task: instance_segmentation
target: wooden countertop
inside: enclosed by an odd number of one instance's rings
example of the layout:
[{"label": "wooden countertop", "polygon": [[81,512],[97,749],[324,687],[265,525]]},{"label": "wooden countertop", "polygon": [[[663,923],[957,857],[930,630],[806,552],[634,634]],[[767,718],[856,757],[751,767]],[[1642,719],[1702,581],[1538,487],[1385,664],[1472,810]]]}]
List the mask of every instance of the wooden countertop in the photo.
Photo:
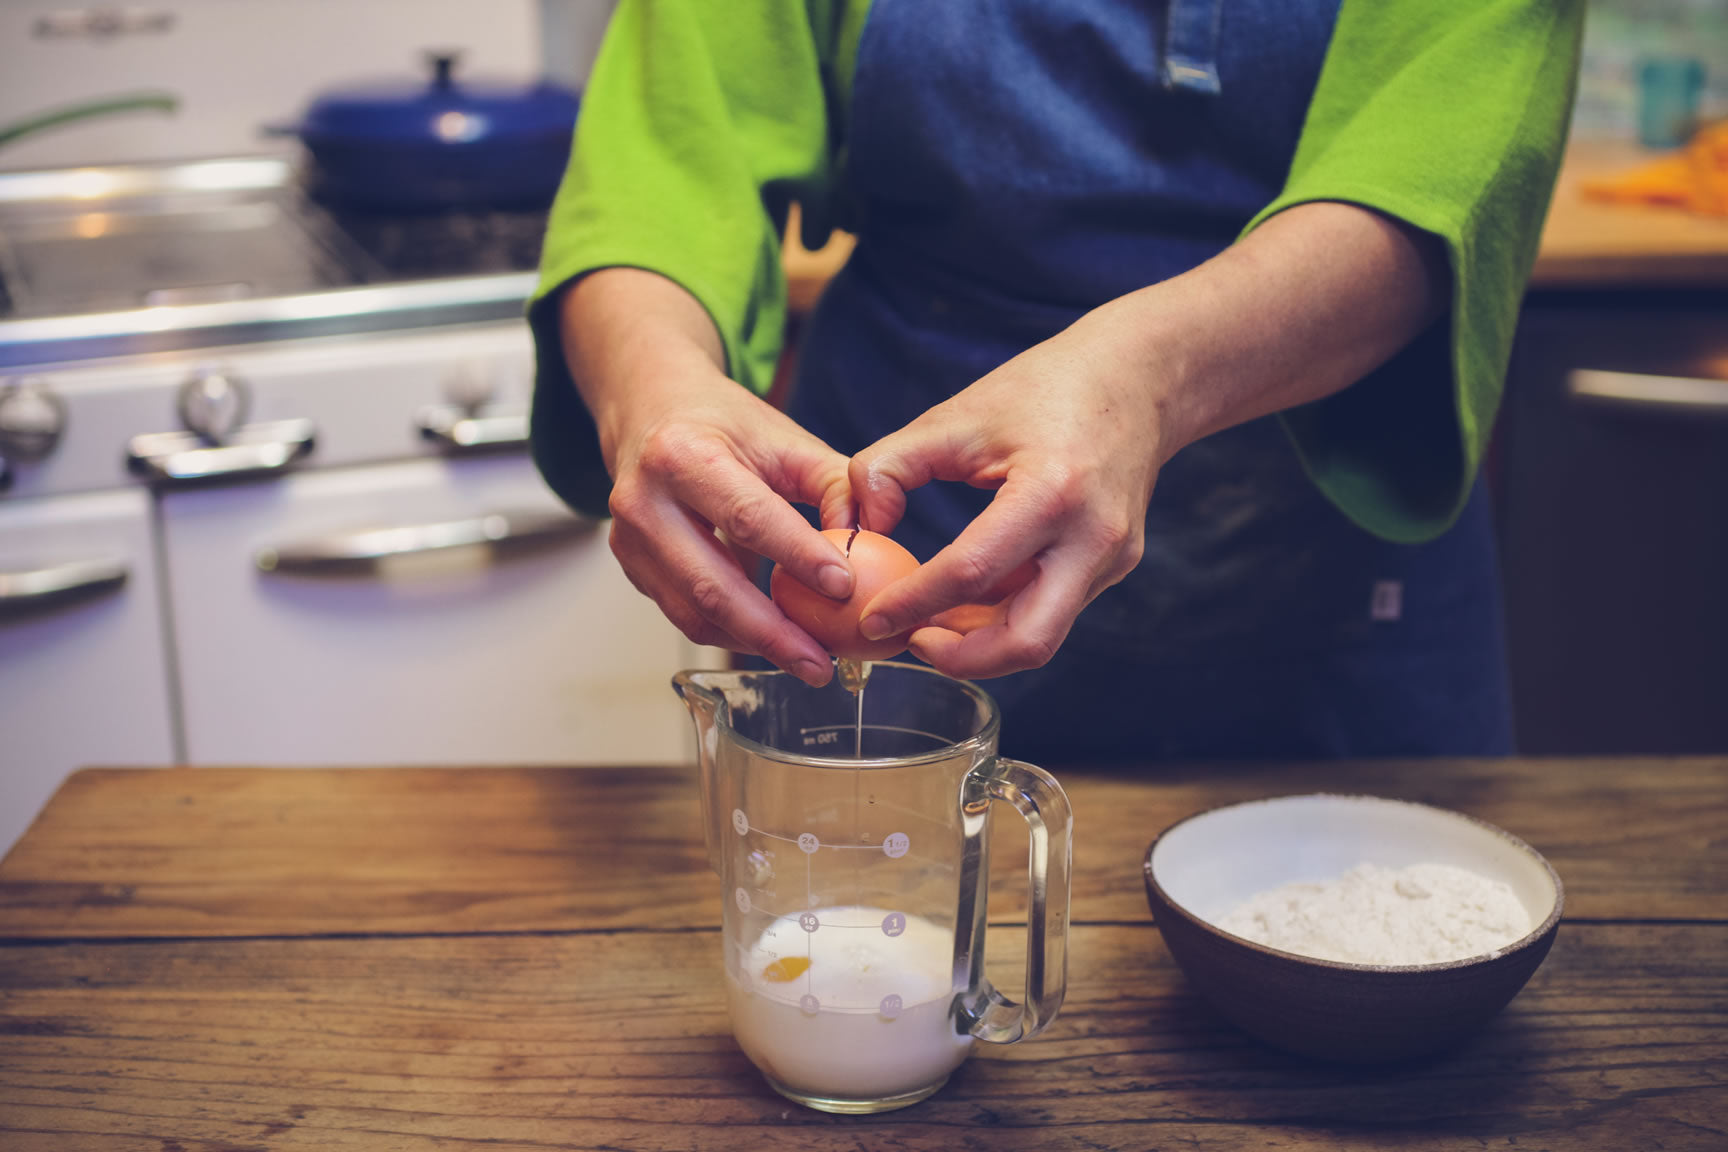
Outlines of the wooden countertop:
[{"label": "wooden countertop", "polygon": [[[1728,218],[1710,218],[1672,209],[1609,205],[1585,200],[1579,189],[1584,180],[1632,169],[1648,161],[1653,154],[1634,145],[1582,139],[1571,144],[1560,172],[1530,283],[1533,288],[1690,287],[1728,288]],[[813,253],[798,244],[795,224],[784,250],[791,308],[796,314],[810,311],[829,279],[843,266],[855,243],[851,236],[838,232],[826,247]]]},{"label": "wooden countertop", "polygon": [[1728,287],[1728,218],[1710,217],[1670,208],[1614,205],[1584,199],[1579,187],[1587,180],[1635,169],[1656,155],[1633,145],[1598,141],[1576,141],[1570,146],[1556,186],[1531,283],[1536,288],[1608,287]]},{"label": "wooden countertop", "polygon": [[[1076,811],[1072,969],[1064,1011],[1045,1036],[1006,1048],[983,1047],[936,1097],[907,1111],[857,1119],[811,1113],[774,1096],[730,1040],[719,962],[717,883],[702,859],[691,772],[683,769],[243,769],[89,770],[72,776],[0,869],[0,1142],[6,1149],[180,1152],[315,1148],[908,1149],[1451,1149],[1459,1147],[1723,1148],[1728,1111],[1728,759],[1375,763],[1060,774]],[[1411,1067],[1353,1070],[1310,1065],[1265,1049],[1220,1021],[1174,969],[1145,907],[1137,868],[1153,832],[1196,809],[1246,797],[1322,789],[1372,792],[1453,806],[1509,828],[1542,849],[1567,883],[1567,920],[1544,968],[1489,1029],[1454,1054]],[[1018,849],[1010,837],[992,890],[992,922],[1013,924]],[[990,935],[993,976],[1013,988],[1019,934],[1009,928]]]}]

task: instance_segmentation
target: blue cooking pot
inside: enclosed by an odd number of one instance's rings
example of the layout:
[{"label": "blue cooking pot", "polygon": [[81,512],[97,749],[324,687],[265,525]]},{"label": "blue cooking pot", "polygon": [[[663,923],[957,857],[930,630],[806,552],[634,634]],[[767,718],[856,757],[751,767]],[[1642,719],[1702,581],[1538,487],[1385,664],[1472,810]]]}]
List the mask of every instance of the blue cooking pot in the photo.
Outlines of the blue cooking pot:
[{"label": "blue cooking pot", "polygon": [[316,200],[342,207],[395,211],[515,209],[545,208],[551,203],[567,161],[579,105],[578,93],[549,83],[522,85],[457,82],[455,53],[435,53],[430,55],[431,83],[388,82],[355,86],[322,94],[311,105],[300,123],[286,131],[299,137],[309,154],[308,188]]}]

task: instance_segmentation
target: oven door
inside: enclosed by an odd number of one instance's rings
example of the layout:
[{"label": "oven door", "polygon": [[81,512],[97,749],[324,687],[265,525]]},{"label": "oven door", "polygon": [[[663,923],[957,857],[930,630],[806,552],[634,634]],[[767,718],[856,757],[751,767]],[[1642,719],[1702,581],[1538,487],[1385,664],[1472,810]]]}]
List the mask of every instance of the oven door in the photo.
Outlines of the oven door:
[{"label": "oven door", "polygon": [[148,493],[132,489],[0,503],[0,854],[9,849],[69,772],[89,764],[166,763],[174,758],[169,681]]},{"label": "oven door", "polygon": [[622,575],[607,545],[605,525],[576,519],[548,493],[526,457],[427,459],[291,474],[263,484],[164,492],[161,497],[181,674],[188,757],[200,763],[351,764],[665,763],[686,761],[694,751],[685,713],[668,681],[699,654]]}]

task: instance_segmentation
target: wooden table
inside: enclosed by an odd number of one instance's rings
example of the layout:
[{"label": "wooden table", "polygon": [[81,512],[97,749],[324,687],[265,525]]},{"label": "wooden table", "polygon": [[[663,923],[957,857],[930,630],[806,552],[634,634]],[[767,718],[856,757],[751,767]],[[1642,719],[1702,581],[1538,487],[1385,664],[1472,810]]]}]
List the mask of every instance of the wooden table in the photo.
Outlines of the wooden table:
[{"label": "wooden table", "polygon": [[[719,962],[717,881],[704,869],[688,770],[89,770],[72,777],[0,868],[0,1149],[207,1152],[271,1149],[1295,1149],[1728,1149],[1728,759],[1398,763],[1063,775],[1078,827],[1068,1003],[1044,1037],[979,1052],[935,1098],[901,1113],[846,1119],[800,1109],[772,1093],[730,1041]],[[1192,810],[1241,798],[1319,789],[1367,791],[1456,807],[1516,831],[1546,853],[1567,884],[1567,916],[1551,957],[1512,1005],[1463,1050],[1416,1066],[1353,1070],[1312,1065],[1263,1048],[1221,1022],[1174,969],[1145,907],[1137,867],[1152,833]],[[1015,843],[1007,841],[992,901],[992,976],[1016,988]]]}]

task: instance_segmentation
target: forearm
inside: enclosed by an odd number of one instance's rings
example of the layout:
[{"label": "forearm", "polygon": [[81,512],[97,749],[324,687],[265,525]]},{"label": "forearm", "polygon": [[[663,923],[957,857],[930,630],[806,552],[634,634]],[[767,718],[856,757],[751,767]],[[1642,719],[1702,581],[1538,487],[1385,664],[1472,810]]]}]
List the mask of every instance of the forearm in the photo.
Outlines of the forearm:
[{"label": "forearm", "polygon": [[561,303],[560,333],[565,356],[578,390],[594,419],[609,470],[615,463],[620,442],[631,422],[645,415],[665,411],[693,381],[710,381],[724,377],[724,350],[713,323],[700,303],[676,283],[652,272],[626,267],[603,268],[581,278],[565,292]]},{"label": "forearm", "polygon": [[1098,309],[1075,326],[1074,333],[1096,339],[1113,373],[1121,373],[1124,386],[1149,388],[1156,417],[1159,465],[1185,445],[1229,426],[1316,400],[1345,388],[1387,360],[1444,312],[1451,282],[1440,240],[1370,210],[1339,202],[1300,204],[1274,217],[1218,257],[1181,276],[1128,295]]}]

